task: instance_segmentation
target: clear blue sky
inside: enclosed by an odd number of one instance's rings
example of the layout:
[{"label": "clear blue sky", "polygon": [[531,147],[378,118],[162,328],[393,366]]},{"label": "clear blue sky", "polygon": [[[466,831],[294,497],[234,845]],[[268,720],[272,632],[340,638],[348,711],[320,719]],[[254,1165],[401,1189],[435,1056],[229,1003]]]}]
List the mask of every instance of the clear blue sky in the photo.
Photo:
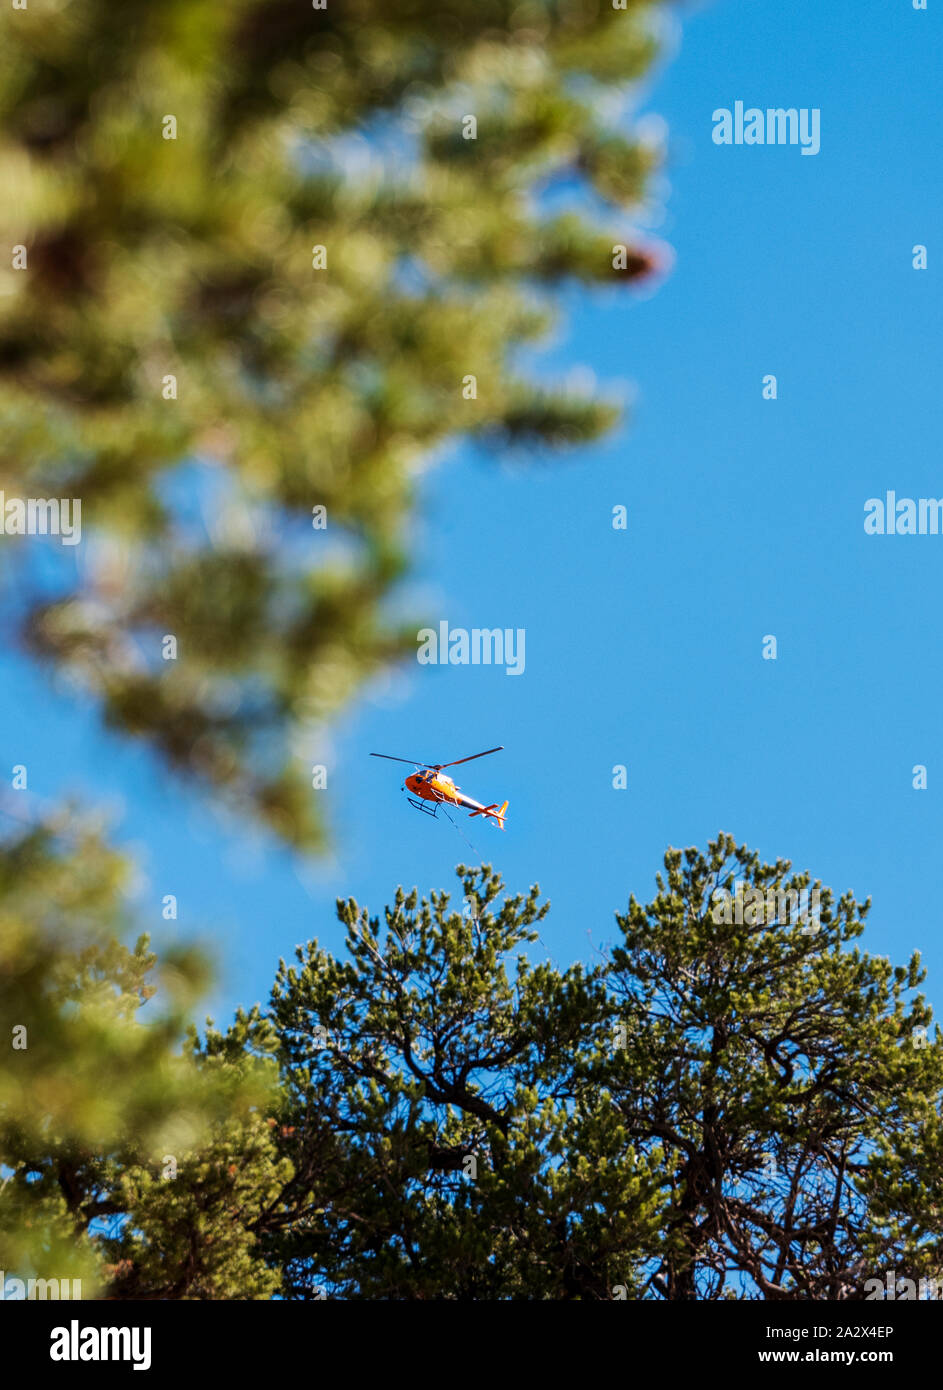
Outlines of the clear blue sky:
[{"label": "clear blue sky", "polygon": [[[551,373],[585,362],[601,380],[634,381],[638,396],[628,428],[558,463],[500,464],[467,449],[425,480],[412,597],[429,617],[462,626],[526,628],[526,674],[476,667],[412,668],[359,704],[338,729],[329,786],[338,850],[311,867],[225,823],[139,749],[100,733],[94,716],[8,652],[0,665],[9,760],[29,763],[32,793],[49,800],[68,790],[117,807],[116,836],[142,857],[142,917],[161,935],[160,896],[178,894],[181,929],[212,941],[223,971],[211,1008],[218,1020],[268,994],[278,958],[312,935],[341,951],[333,901],[349,894],[378,911],[399,884],[450,888],[454,864],[473,856],[451,826],[425,820],[405,805],[397,767],[366,757],[372,749],[442,761],[502,742],[507,751],[461,770],[460,784],[477,798],[511,800],[507,833],[462,818],[463,829],[517,891],[537,880],[553,904],[541,938],[561,966],[614,936],[613,914],[633,893],[647,899],[666,846],[701,845],[723,828],[771,859],[782,854],[835,888],[875,899],[865,947],[900,961],[919,948],[930,971],[928,997],[943,1009],[943,926],[935,888],[943,829],[943,652],[937,603],[943,566],[943,537],[865,537],[862,506],[869,496],[942,496],[939,263],[943,206],[939,153],[943,2],[916,13],[908,0],[862,5],[851,0],[721,0],[683,12],[679,46],[647,84],[643,109],[663,115],[671,131],[665,218],[655,231],[675,249],[675,268],[651,298],[568,290],[563,330],[540,362]],[[711,142],[713,109],[745,104],[821,108],[822,152],[803,158],[796,148],[722,148]],[[911,269],[911,246],[929,244],[929,270]],[[779,400],[761,399],[763,374],[778,375]],[[612,531],[611,508],[628,506],[628,531]],[[778,661],[761,660],[762,637],[777,635]],[[628,790],[612,790],[611,768],[628,766]],[[929,789],[912,789],[912,766],[927,765]]]}]

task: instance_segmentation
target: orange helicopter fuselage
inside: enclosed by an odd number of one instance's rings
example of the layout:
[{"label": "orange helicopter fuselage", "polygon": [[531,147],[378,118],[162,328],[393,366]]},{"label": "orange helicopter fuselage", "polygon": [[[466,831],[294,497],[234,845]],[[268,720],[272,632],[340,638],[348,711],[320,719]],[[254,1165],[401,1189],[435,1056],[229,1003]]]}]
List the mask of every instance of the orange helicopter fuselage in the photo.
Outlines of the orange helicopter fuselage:
[{"label": "orange helicopter fuselage", "polygon": [[480,804],[461,794],[453,779],[442,773],[436,773],[426,770],[406,777],[405,785],[410,792],[424,800],[436,802],[443,802],[472,809],[479,808]]},{"label": "orange helicopter fuselage", "polygon": [[499,806],[497,802],[483,804],[463,794],[452,778],[444,772],[443,768],[466,763],[502,750],[501,745],[445,764],[422,764],[409,759],[383,753],[374,752],[369,755],[401,763],[410,763],[416,770],[404,779],[404,789],[412,795],[408,798],[413,806],[435,816],[438,804],[444,804],[468,810],[471,817],[482,816],[487,820],[493,820],[501,830],[505,830],[505,820],[508,804],[507,799]]},{"label": "orange helicopter fuselage", "polygon": [[499,808],[497,803],[485,804],[463,794],[452,778],[429,767],[405,778],[405,788],[415,796],[432,803],[444,803],[468,810],[471,815],[482,814],[486,819],[493,820],[503,831],[505,827],[504,818],[508,803],[504,802]]}]

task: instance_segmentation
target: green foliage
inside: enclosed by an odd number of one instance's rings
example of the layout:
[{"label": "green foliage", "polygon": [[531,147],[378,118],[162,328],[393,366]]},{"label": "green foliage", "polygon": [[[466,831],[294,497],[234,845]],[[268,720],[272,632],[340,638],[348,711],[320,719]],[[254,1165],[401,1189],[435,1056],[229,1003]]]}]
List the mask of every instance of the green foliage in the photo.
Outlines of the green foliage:
[{"label": "green foliage", "polygon": [[[27,248],[26,269],[0,268],[0,485],[14,495],[80,497],[87,535],[76,570],[64,560],[52,595],[26,567],[21,616],[29,646],[93,694],[110,726],[149,741],[165,760],[300,847],[323,842],[308,771],[321,726],[377,672],[409,650],[410,638],[383,606],[404,570],[417,471],[456,437],[561,446],[595,437],[616,419],[614,404],[527,380],[513,367],[517,348],[540,340],[551,322],[545,292],[569,277],[605,284],[634,281],[654,269],[650,253],[634,244],[623,214],[641,200],[656,153],[602,118],[610,93],[643,73],[652,59],[651,4],[630,3],[624,12],[586,0],[551,3],[353,0],[318,10],[294,0],[131,0],[116,19],[106,0],[47,0],[22,11],[0,10],[0,244]],[[594,198],[595,215],[543,213],[541,194],[568,177]],[[178,639],[177,660],[162,659],[164,634]],[[311,529],[315,506],[327,507],[327,531]],[[627,244],[626,269],[613,270],[614,244]],[[467,113],[478,118],[477,139],[462,138]],[[465,377],[477,377],[477,398],[462,395]],[[326,247],[326,268],[312,267],[316,246]]]},{"label": "green foliage", "polygon": [[[703,854],[695,849],[668,851],[656,898],[644,907],[632,897],[628,912],[618,918],[624,940],[613,952],[610,980],[625,1046],[596,1060],[593,1070],[610,1088],[630,1140],[643,1151],[656,1143],[675,1159],[652,1289],[666,1298],[713,1298],[732,1292],[765,1297],[861,1298],[864,1281],[877,1271],[908,1267],[930,1231],[928,1202],[939,1195],[939,1178],[907,1188],[888,1167],[888,1153],[911,1159],[911,1174],[935,1163],[927,1143],[939,1130],[943,1045],[940,1033],[924,1048],[912,1047],[912,1037],[932,1019],[922,996],[906,997],[924,979],[917,955],[903,968],[854,947],[869,906],[822,888],[819,921],[786,920],[771,892],[809,888],[809,875],[791,874],[788,861],[767,864],[723,834]],[[766,908],[727,913],[710,910],[716,888],[733,892],[737,880],[761,893]]]},{"label": "green foliage", "polygon": [[111,1278],[110,1297],[137,1299],[270,1299],[279,1291],[280,1275],[265,1263],[252,1227],[276,1201],[292,1173],[290,1161],[277,1155],[275,1141],[264,1117],[256,1113],[220,1128],[204,1146],[179,1155],[179,1166],[172,1176],[141,1165],[126,1167],[113,1190],[115,1204],[126,1215],[119,1233],[101,1244]]},{"label": "green foliage", "polygon": [[[783,894],[810,887],[810,879],[720,836],[705,852],[669,850],[651,903],[631,899],[610,958],[565,969],[528,959],[547,909],[536,889],[508,898],[491,866],[458,870],[463,911],[445,894],[399,890],[380,918],[350,900],[337,903],[348,952],[339,960],[313,940],[280,965],[268,1010],[239,1011],[230,1027],[179,1040],[200,970],[192,957],[164,962],[165,1012],[143,1024],[155,964],[145,942],[123,949],[122,864],[90,830],[70,846],[52,826],[6,842],[0,853],[0,1017],[29,1038],[0,1071],[0,1268],[83,1280],[117,1298],[402,1300],[862,1298],[867,1279],[940,1277],[943,1152],[943,1040],[922,997],[919,959],[899,967],[859,949],[868,905],[822,888],[818,911],[796,921]],[[737,911],[721,911],[712,896],[741,882],[747,890]]]},{"label": "green foliage", "polygon": [[273,1232],[270,1256],[283,1268],[289,1297],[312,1297],[319,1287],[334,1296],[363,1299],[607,1298],[612,1284],[635,1288],[640,1258],[658,1223],[657,1154],[650,1164],[634,1155],[618,1117],[602,1096],[574,1086],[574,1063],[606,1011],[600,972],[530,964],[523,950],[548,908],[538,903],[538,890],[497,903],[502,881],[486,866],[476,872],[460,868],[463,896],[476,904],[474,918],[451,909],[447,893],[422,899],[399,890],[381,925],[352,901],[338,904],[339,917],[348,929],[349,962],[338,962],[314,942],[298,952],[297,965],[280,967],[271,1008],[285,1076],[284,1107],[297,1176],[285,1199],[290,1221]]},{"label": "green foliage", "polygon": [[[313,942],[279,972],[271,1008],[284,1074],[284,1107],[297,1174],[269,1248],[292,1297],[309,1297],[317,1287],[348,1298],[669,1298],[861,1298],[866,1280],[892,1268],[913,1278],[940,1270],[942,1039],[926,1037],[931,1012],[916,991],[923,978],[916,956],[903,968],[858,949],[868,905],[827,889],[720,836],[706,852],[668,850],[655,899],[617,918],[623,936],[608,962],[591,969],[529,965],[521,950],[544,913],[535,890],[495,907],[501,882],[489,870],[460,870],[466,912],[451,911],[448,896],[398,893],[382,924],[352,902],[338,904],[348,935],[349,960],[339,963]],[[726,912],[712,901],[717,888],[733,894],[742,885],[741,905]],[[801,894],[814,891],[804,918]]]},{"label": "green foliage", "polygon": [[[87,1296],[106,1286],[118,1266],[120,1289],[135,1288],[135,1296],[158,1296],[168,1285],[164,1259],[175,1272],[169,1286],[178,1297],[269,1296],[273,1279],[255,1258],[248,1214],[291,1169],[275,1152],[269,1130],[259,1136],[260,1110],[272,1098],[273,1066],[252,1054],[210,1056],[192,1044],[188,1054],[180,1049],[189,1014],[208,979],[204,960],[194,949],[167,951],[159,972],[145,936],[131,949],[122,944],[129,918],[125,903],[127,864],[103,843],[98,829],[68,814],[0,842],[0,1019],[3,1053],[0,1086],[0,1268],[23,1277],[80,1278]],[[156,1198],[151,1173],[164,1169],[173,1157],[180,1175]],[[120,1253],[101,1237],[102,1223],[118,1221],[124,1227]],[[235,1156],[240,1160],[235,1182],[216,1171]],[[185,1241],[192,1238],[201,1253],[195,1262],[185,1258]],[[144,1010],[159,988],[163,1011]]]}]

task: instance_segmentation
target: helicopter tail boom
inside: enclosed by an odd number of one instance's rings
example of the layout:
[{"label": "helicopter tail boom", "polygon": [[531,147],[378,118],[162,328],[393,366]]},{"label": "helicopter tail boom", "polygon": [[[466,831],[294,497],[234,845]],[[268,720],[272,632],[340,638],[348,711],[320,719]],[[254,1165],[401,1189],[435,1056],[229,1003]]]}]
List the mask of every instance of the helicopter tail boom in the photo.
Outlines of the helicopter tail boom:
[{"label": "helicopter tail boom", "polygon": [[470,817],[481,815],[488,819],[494,819],[503,832],[505,828],[504,819],[508,804],[506,799],[499,808],[496,802],[470,812]]}]

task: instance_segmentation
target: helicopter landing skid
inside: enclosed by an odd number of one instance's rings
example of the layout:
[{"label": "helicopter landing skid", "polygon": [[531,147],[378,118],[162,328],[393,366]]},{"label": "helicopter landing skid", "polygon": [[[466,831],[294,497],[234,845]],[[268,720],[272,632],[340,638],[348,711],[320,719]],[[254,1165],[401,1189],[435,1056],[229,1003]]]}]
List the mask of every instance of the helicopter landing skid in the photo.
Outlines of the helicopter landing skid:
[{"label": "helicopter landing skid", "polygon": [[432,803],[411,796],[407,796],[408,803],[416,809],[436,819],[439,802]]}]

